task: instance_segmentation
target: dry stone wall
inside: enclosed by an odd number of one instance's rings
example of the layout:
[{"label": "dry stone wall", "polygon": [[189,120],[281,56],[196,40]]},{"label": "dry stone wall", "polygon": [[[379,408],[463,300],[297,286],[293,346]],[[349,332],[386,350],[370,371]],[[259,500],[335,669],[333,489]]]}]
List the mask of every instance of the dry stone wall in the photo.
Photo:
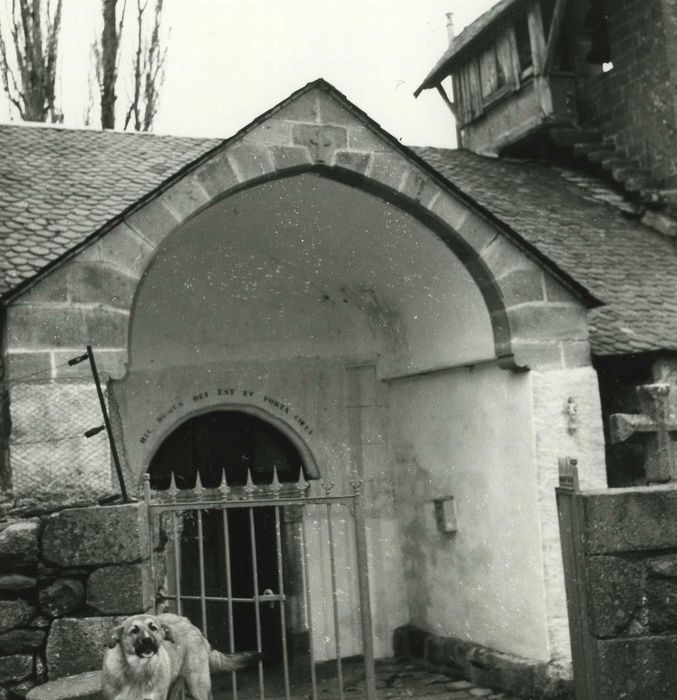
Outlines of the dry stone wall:
[{"label": "dry stone wall", "polygon": [[153,609],[159,581],[151,575],[149,534],[145,509],[140,503],[115,506],[76,508],[31,518],[21,519],[8,516],[0,525],[0,700],[22,696],[33,687],[46,681],[100,668],[108,632],[124,617]]}]

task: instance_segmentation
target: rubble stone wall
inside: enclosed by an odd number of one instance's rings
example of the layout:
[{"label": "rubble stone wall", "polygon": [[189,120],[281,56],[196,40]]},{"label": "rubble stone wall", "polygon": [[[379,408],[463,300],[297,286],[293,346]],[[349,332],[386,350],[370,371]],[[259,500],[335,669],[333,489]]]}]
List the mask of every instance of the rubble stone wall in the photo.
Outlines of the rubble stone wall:
[{"label": "rubble stone wall", "polygon": [[73,508],[50,514],[26,518],[8,516],[0,524],[0,700],[23,695],[35,685],[73,674],[100,669],[108,633],[125,616],[153,609],[158,585],[153,579],[150,564],[150,541],[145,507],[140,503],[102,507]]},{"label": "rubble stone wall", "polygon": [[677,490],[674,485],[619,489],[581,494],[583,515],[582,541],[585,555],[587,610],[585,616],[595,659],[598,700],[615,700],[620,697],[632,700],[647,698],[658,700],[673,698],[677,680],[677,605]]}]

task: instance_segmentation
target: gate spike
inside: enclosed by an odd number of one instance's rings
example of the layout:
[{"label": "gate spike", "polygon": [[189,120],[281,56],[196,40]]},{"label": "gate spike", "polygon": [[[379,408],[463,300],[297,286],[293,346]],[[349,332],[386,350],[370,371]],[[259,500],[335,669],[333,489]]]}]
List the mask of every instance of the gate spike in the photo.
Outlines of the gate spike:
[{"label": "gate spike", "polygon": [[193,495],[199,498],[203,497],[205,489],[204,488],[202,482],[199,467],[196,476],[196,481],[195,486],[193,490]]},{"label": "gate spike", "polygon": [[217,489],[221,497],[227,499],[229,496],[231,490],[229,486],[227,480],[225,467],[221,472],[221,479],[219,485]]},{"label": "gate spike", "polygon": [[277,468],[274,464],[273,471],[273,476],[271,486],[271,490],[275,498],[279,498],[280,492],[282,488],[281,484],[278,477]]},{"label": "gate spike", "polygon": [[303,470],[301,468],[299,478],[297,482],[296,487],[299,492],[301,496],[306,496],[310,485],[306,480],[304,476]]},{"label": "gate spike", "polygon": [[321,485],[327,496],[328,496],[334,487],[335,483],[327,478],[325,478],[321,483]]},{"label": "gate spike", "polygon": [[257,489],[253,481],[251,470],[249,467],[247,470],[247,481],[244,490],[248,498],[253,498],[254,494]]},{"label": "gate spike", "polygon": [[176,484],[175,473],[174,471],[171,471],[170,476],[170,483],[169,488],[167,493],[168,493],[169,500],[174,501],[176,500],[178,489]]}]

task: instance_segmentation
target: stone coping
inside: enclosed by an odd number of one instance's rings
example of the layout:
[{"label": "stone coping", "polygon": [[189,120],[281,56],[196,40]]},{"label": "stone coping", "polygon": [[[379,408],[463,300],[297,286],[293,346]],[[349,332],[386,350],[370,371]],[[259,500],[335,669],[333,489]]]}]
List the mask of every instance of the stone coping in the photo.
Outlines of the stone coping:
[{"label": "stone coping", "polygon": [[101,671],[93,671],[65,677],[37,686],[28,692],[26,700],[101,700],[102,696],[100,691],[101,685]]}]

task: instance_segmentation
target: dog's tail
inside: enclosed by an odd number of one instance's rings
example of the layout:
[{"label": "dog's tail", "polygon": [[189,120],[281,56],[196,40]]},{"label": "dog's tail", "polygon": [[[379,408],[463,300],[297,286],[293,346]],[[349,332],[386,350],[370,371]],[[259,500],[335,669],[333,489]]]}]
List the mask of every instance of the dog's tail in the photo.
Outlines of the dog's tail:
[{"label": "dog's tail", "polygon": [[210,651],[209,662],[210,671],[214,673],[229,672],[241,669],[254,663],[260,659],[262,655],[257,652],[251,651],[225,654],[213,649]]}]

